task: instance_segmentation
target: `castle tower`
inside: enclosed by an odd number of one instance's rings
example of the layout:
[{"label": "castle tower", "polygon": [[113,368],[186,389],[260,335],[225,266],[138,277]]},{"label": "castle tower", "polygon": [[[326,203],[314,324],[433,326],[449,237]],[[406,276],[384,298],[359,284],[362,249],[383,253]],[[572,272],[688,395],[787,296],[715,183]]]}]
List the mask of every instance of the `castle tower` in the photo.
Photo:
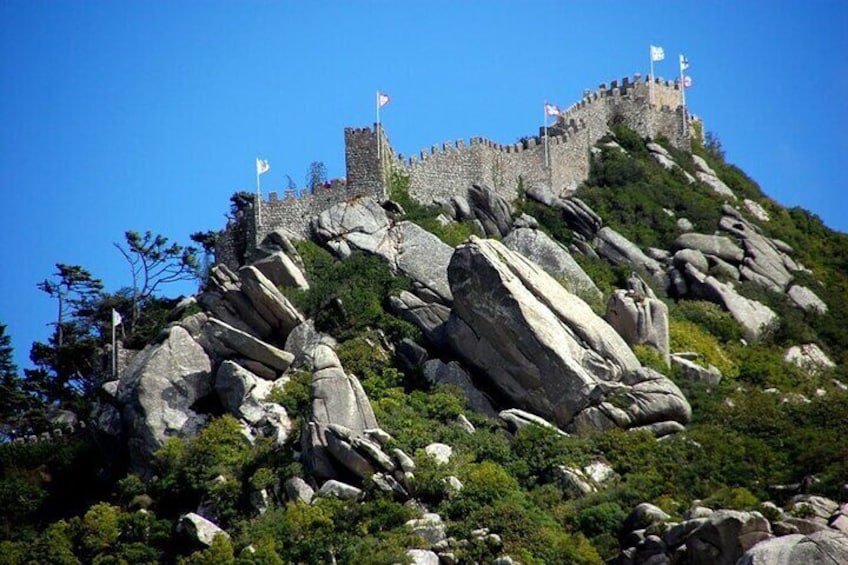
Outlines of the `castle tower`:
[{"label": "castle tower", "polygon": [[386,198],[388,177],[386,164],[394,155],[394,151],[390,146],[381,127],[378,134],[376,123],[374,128],[345,128],[345,150],[347,191],[352,196],[375,195],[382,198]]}]

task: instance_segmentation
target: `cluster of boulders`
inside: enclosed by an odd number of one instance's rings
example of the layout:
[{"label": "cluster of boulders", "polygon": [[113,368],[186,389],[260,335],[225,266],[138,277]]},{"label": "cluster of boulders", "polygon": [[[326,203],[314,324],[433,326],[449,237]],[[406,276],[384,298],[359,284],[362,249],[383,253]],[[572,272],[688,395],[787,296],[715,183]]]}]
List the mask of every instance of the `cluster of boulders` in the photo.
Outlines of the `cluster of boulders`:
[{"label": "cluster of boulders", "polygon": [[[641,364],[631,348],[644,343],[691,378],[717,384],[722,375],[713,367],[700,367],[689,354],[669,351],[668,310],[651,287],[669,289],[671,294],[715,301],[743,325],[748,340],[756,340],[776,317],[769,308],[734,291],[733,281],[753,281],[773,291],[786,292],[801,308],[823,312],[827,306],[809,289],[792,284],[793,273],[801,270],[785,243],[766,238],[733,207],[723,206],[722,235],[684,232],[668,250],[643,250],[604,223],[582,200],[555,195],[545,186],[530,186],[527,196],[558,210],[577,238],[569,249],[550,238],[529,215],[516,217],[510,203],[487,186],[473,185],[465,196],[434,203],[441,208],[440,222],[470,221],[478,234],[454,249],[413,222],[405,221],[400,205],[364,197],[334,206],[311,220],[313,238],[343,260],[356,250],[375,255],[412,281],[411,289],[390,298],[393,312],[419,328],[427,344],[405,340],[395,346],[398,360],[433,384],[452,384],[464,393],[470,410],[503,420],[513,432],[534,424],[564,434],[613,428],[648,431],[659,437],[681,431],[692,415],[689,403],[673,381]],[[207,287],[194,301],[201,311],[175,321],[129,363],[118,380],[104,384],[94,420],[100,433],[127,447],[131,470],[149,478],[153,456],[169,437],[193,437],[221,410],[241,421],[246,442],[263,435],[281,446],[289,442],[293,427],[285,408],[269,399],[297,373],[311,375],[311,406],[301,425],[300,457],[313,482],[294,477],[283,485],[286,498],[308,503],[325,496],[358,501],[370,486],[404,500],[415,497],[415,460],[401,450],[388,448],[391,436],[381,429],[360,381],[342,367],[333,337],[321,333],[290,302],[280,288],[309,289],[302,262],[288,232],[277,229],[250,255],[256,260],[234,271],[219,263],[211,270]],[[691,563],[733,563],[745,554],[748,563],[762,563],[763,545],[781,539],[778,552],[842,551],[827,533],[788,518],[770,525],[761,514],[695,508],[678,524],[658,509],[641,505],[627,521],[621,564],[679,562],[684,554]],[[500,543],[487,532],[476,532],[474,540],[447,539],[441,518],[421,508],[422,516],[408,525],[427,545],[409,551],[414,563],[454,563],[453,551],[469,543]],[[634,270],[625,288],[612,293],[602,317],[589,306],[602,298],[597,286],[572,257],[572,253],[591,255]],[[559,467],[556,476],[564,492],[575,498],[594,492],[616,478],[605,462],[597,461],[584,467]],[[180,520],[180,531],[207,546],[219,531],[204,503]],[[813,371],[829,362],[813,344],[787,351],[787,359]],[[696,159],[697,178],[728,198],[734,196],[704,161]],[[433,443],[423,451],[440,464],[451,459],[451,446]],[[648,148],[662,166],[677,167],[670,154],[657,144]],[[270,493],[259,490],[250,497],[258,513],[267,508]],[[464,488],[456,477],[447,477],[444,487],[448,495]],[[828,518],[827,528],[844,530],[847,517]],[[749,213],[764,222],[765,211],[746,201]],[[469,434],[476,430],[464,415],[456,423]]]},{"label": "cluster of boulders", "polygon": [[684,513],[682,520],[676,520],[656,506],[646,503],[638,505],[626,520],[622,528],[620,539],[623,550],[613,562],[617,565],[678,564],[707,565],[828,565],[848,562],[848,504],[839,504],[826,498],[810,495],[799,495],[792,498],[785,511],[771,503],[763,503],[763,510],[769,517],[758,511],[716,510],[697,504]]},{"label": "cluster of boulders", "polygon": [[284,231],[270,235],[258,250],[259,260],[234,272],[223,265],[216,265],[211,271],[207,289],[197,297],[196,302],[203,310],[171,324],[122,371],[119,380],[105,383],[101,390],[101,401],[94,416],[97,427],[104,436],[127,446],[131,470],[148,477],[153,454],[170,437],[193,437],[204,427],[217,406],[243,422],[246,439],[266,435],[282,446],[292,429],[284,407],[266,400],[273,389],[285,385],[295,356],[282,348],[287,337],[304,318],[280,291],[280,287],[309,288],[300,266],[302,262]]}]

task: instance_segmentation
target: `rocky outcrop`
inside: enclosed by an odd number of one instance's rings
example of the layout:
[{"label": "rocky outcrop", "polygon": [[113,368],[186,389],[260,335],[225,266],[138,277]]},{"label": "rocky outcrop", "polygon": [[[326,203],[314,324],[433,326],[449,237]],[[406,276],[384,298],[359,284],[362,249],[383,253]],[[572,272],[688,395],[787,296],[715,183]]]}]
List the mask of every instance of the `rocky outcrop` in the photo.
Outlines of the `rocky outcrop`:
[{"label": "rocky outcrop", "polygon": [[487,186],[474,184],[468,190],[468,199],[473,215],[480,221],[487,237],[505,237],[512,228],[512,208],[508,201]]},{"label": "rocky outcrop", "polygon": [[835,367],[837,365],[814,343],[791,346],[785,353],[783,358],[785,362],[791,363],[805,370],[812,375],[818,374],[828,369]]},{"label": "rocky outcrop", "polygon": [[[223,361],[215,374],[215,390],[222,405],[229,413],[247,423],[255,434],[271,437],[277,445],[282,446],[288,438],[293,426],[284,407],[265,400],[276,384],[259,377],[232,361]],[[283,386],[288,378],[282,378],[275,386]]]},{"label": "rocky outcrop", "polygon": [[697,233],[685,233],[680,236],[672,243],[671,248],[674,251],[689,249],[698,251],[705,255],[711,255],[732,263],[740,263],[744,257],[744,251],[729,238],[725,236],[703,234]]},{"label": "rocky outcrop", "polygon": [[744,553],[759,543],[773,537],[769,523],[759,512],[743,512],[731,510],[713,510],[703,507],[696,507],[686,513],[686,519],[681,522],[672,522],[671,517],[655,506],[645,503],[637,506],[625,521],[620,538],[624,549],[615,562],[645,565],[651,563],[685,563],[695,565],[735,565]]},{"label": "rocky outcrop", "polygon": [[468,373],[455,360],[445,363],[438,359],[432,359],[423,363],[422,374],[427,381],[434,385],[442,384],[455,386],[460,389],[465,397],[467,406],[474,411],[494,418],[498,414],[492,405],[491,400],[475,387]]},{"label": "rocky outcrop", "polygon": [[834,565],[848,562],[848,535],[835,531],[818,531],[809,535],[795,534],[764,540],[751,548],[737,561],[736,565]]},{"label": "rocky outcrop", "polygon": [[602,294],[592,280],[572,257],[564,247],[540,230],[525,228],[519,228],[512,231],[503,240],[504,245],[526,257],[536,263],[550,275],[557,280],[570,292],[586,299],[601,300]]},{"label": "rocky outcrop", "polygon": [[350,431],[351,435],[362,436],[365,430],[378,427],[371,405],[356,376],[346,374],[334,351],[332,341],[324,340],[315,345],[310,355],[313,369],[311,389],[312,403],[309,419],[304,427],[302,440],[306,463],[317,476],[324,478],[333,478],[338,476],[328,449],[327,426],[337,425]]},{"label": "rocky outcrop", "polygon": [[644,272],[650,276],[660,288],[666,288],[668,281],[665,270],[659,262],[649,257],[644,253],[637,246],[622,235],[609,227],[603,227],[597,234],[594,240],[595,249],[599,255],[616,265],[626,265],[634,269]]},{"label": "rocky outcrop", "polygon": [[300,267],[285,253],[281,251],[276,251],[261,259],[253,263],[252,266],[257,269],[276,287],[281,287],[294,288],[302,290],[308,289],[309,285]]},{"label": "rocky outcrop", "polygon": [[688,562],[694,565],[735,565],[740,557],[748,550],[760,542],[772,536],[769,522],[759,512],[743,512],[731,510],[718,510],[713,513],[686,538]]},{"label": "rocky outcrop", "polygon": [[669,344],[668,308],[661,300],[647,296],[634,290],[617,290],[610,296],[604,318],[624,339],[630,345],[645,344],[653,347],[662,353],[668,364]]},{"label": "rocky outcrop", "polygon": [[828,310],[827,306],[813,291],[806,287],[798,285],[794,285],[788,290],[787,294],[791,300],[804,310],[814,312],[821,314],[825,314]]},{"label": "rocky outcrop", "polygon": [[195,411],[195,403],[212,393],[211,361],[202,347],[181,326],[173,326],[166,330],[159,340],[147,346],[133,361],[121,376],[117,389],[117,398],[122,407],[122,418],[127,437],[131,469],[146,476],[153,453],[162,446],[168,437],[193,437],[207,422],[207,416]]},{"label": "rocky outcrop", "polygon": [[404,221],[395,224],[391,221],[383,208],[373,199],[366,198],[353,202],[339,204],[325,211],[312,221],[312,229],[318,240],[342,257],[346,257],[355,249],[378,255],[389,263],[392,269],[399,271],[411,278],[423,289],[423,297],[427,302],[435,300],[449,304],[451,296],[446,274],[446,268],[453,249],[434,235],[413,223]]},{"label": "rocky outcrop", "polygon": [[216,357],[224,358],[236,355],[255,361],[278,372],[284,372],[291,364],[294,358],[292,354],[280,349],[253,336],[214,318],[210,318],[204,326],[199,341],[210,354]]},{"label": "rocky outcrop", "polygon": [[697,169],[696,176],[700,181],[706,184],[718,194],[735,200],[736,196],[728,186],[724,182],[720,180],[715,172],[706,162],[703,158],[693,153],[692,158]]},{"label": "rocky outcrop", "polygon": [[253,266],[248,266],[239,270],[242,292],[247,296],[256,310],[269,326],[274,336],[279,340],[283,340],[294,327],[303,322],[303,317],[289,301],[259,269]]},{"label": "rocky outcrop", "polygon": [[691,266],[687,266],[685,272],[691,293],[696,298],[700,298],[714,302],[730,313],[733,318],[743,326],[746,339],[753,341],[757,341],[763,333],[777,319],[777,315],[768,307],[754,300],[743,297],[736,292],[731,285],[719,281],[714,277],[704,275]]},{"label": "rocky outcrop", "polygon": [[[679,390],[661,375],[644,373],[634,355],[622,338],[581,300],[567,291],[536,265],[496,241],[473,239],[457,248],[448,270],[455,301],[448,327],[448,339],[455,352],[518,406],[562,426],[570,426],[583,410],[601,404],[608,395],[618,395],[621,403],[630,404],[631,412],[610,406],[615,418],[605,417],[604,422],[625,427],[651,424],[665,420],[688,421],[689,407]],[[581,425],[593,425],[599,418],[580,418]],[[675,394],[676,402],[666,403]]]},{"label": "rocky outcrop", "polygon": [[450,309],[442,304],[434,302],[427,303],[410,292],[402,291],[399,296],[390,296],[390,306],[395,314],[418,327],[429,342],[439,347],[445,345],[445,326],[450,314]]},{"label": "rocky outcrop", "polygon": [[227,539],[231,538],[228,534],[214,523],[200,515],[192,512],[184,515],[179,520],[177,526],[177,531],[185,535],[195,542],[203,546],[207,547],[211,546],[213,541],[216,536],[221,535]]},{"label": "rocky outcrop", "polygon": [[715,366],[711,365],[704,367],[689,359],[678,355],[671,355],[670,359],[672,366],[677,368],[684,377],[695,382],[702,382],[713,385],[719,384],[722,378],[722,374]]}]

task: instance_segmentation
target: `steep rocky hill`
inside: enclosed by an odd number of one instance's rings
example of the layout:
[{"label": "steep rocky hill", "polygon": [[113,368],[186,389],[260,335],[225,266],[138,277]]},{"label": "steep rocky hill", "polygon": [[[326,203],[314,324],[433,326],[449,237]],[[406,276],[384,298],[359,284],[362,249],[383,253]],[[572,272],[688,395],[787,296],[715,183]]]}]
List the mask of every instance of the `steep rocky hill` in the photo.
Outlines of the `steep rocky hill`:
[{"label": "steep rocky hill", "polygon": [[848,562],[848,329],[848,239],[801,209],[786,210],[766,197],[746,174],[726,163],[716,143],[704,147],[696,136],[691,153],[614,124],[592,149],[590,177],[572,194],[518,178],[516,201],[485,185],[468,185],[466,194],[425,204],[412,199],[403,171],[390,176],[388,199],[356,196],[310,218],[308,239],[278,227],[236,259],[237,265],[216,264],[200,294],[182,302],[153,342],[130,356],[117,381],[104,383],[86,432],[57,440],[1,446],[6,490],[46,472],[68,472],[48,452],[77,446],[68,461],[99,447],[99,476],[79,516],[39,507],[16,526],[7,509],[1,561],[79,563],[600,563],[783,564]]}]

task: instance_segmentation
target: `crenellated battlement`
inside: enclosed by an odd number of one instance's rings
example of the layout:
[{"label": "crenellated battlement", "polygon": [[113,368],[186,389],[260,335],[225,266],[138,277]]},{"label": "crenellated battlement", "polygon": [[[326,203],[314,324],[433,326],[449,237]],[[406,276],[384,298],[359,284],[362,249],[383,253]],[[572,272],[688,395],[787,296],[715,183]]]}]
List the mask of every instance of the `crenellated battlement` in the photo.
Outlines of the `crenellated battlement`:
[{"label": "crenellated battlement", "polygon": [[[310,219],[336,204],[365,196],[386,199],[388,179],[393,171],[409,176],[409,195],[424,204],[464,194],[473,183],[489,185],[509,200],[517,198],[519,185],[546,184],[559,194],[571,193],[588,177],[592,148],[609,130],[611,124],[625,125],[643,137],[655,138],[663,136],[679,148],[690,149],[689,126],[693,119],[681,104],[681,84],[660,78],[646,79],[637,74],[599,85],[596,90],[585,90],[581,99],[567,108],[552,126],[539,129],[539,135],[525,137],[515,143],[505,144],[480,136],[435,144],[407,157],[395,152],[382,127],[345,127],[346,181],[338,181],[325,188],[317,188],[313,193],[298,195],[287,191],[282,198],[273,192],[247,215],[239,228],[247,241],[257,245],[273,228],[284,227],[303,236],[308,235]],[[235,229],[228,228],[223,235],[231,240]],[[219,260],[232,262],[231,254]]]}]

